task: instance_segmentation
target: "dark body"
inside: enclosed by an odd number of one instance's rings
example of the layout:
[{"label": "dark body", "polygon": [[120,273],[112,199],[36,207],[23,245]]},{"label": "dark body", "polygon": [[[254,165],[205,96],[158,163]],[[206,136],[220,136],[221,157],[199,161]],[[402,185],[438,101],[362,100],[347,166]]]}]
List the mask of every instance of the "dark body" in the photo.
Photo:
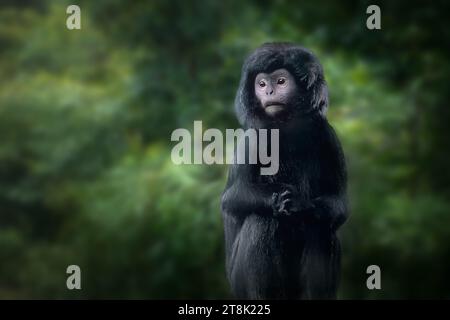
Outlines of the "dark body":
[{"label": "dark body", "polygon": [[[244,65],[241,83],[236,100],[236,108],[239,119],[244,128],[279,128],[279,171],[274,175],[260,175],[260,164],[236,164],[231,166],[227,184],[222,199],[222,212],[225,231],[226,253],[226,271],[234,294],[237,298],[250,299],[326,299],[335,298],[338,284],[340,261],[340,246],[335,232],[347,218],[345,161],[340,144],[334,131],[324,116],[324,109],[327,105],[327,94],[323,76],[316,75],[316,81],[308,88],[308,71],[323,72],[317,68],[315,57],[308,50],[289,44],[268,44],[259,49],[249,57]],[[249,87],[255,73],[281,67],[285,67],[294,74],[299,85],[299,93],[289,112],[277,118],[266,117],[252,95]],[[290,191],[288,210],[280,214],[280,195]]]}]

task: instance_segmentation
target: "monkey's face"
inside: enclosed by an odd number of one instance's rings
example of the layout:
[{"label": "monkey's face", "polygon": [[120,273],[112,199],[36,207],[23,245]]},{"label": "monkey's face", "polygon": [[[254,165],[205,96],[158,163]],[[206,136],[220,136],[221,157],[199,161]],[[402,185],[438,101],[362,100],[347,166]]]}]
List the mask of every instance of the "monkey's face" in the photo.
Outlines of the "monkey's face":
[{"label": "monkey's face", "polygon": [[328,105],[328,91],[321,64],[315,56],[307,49],[290,43],[269,43],[261,46],[248,56],[242,68],[241,78],[235,101],[236,114],[241,125],[245,128],[275,128],[284,125],[295,125],[299,120],[317,116],[325,117],[325,113]]},{"label": "monkey's face", "polygon": [[292,101],[296,94],[298,89],[294,78],[288,70],[284,69],[278,69],[270,73],[260,73],[255,77],[254,88],[256,97],[264,111],[269,117],[275,117],[283,113],[289,113],[289,108],[293,107]]}]

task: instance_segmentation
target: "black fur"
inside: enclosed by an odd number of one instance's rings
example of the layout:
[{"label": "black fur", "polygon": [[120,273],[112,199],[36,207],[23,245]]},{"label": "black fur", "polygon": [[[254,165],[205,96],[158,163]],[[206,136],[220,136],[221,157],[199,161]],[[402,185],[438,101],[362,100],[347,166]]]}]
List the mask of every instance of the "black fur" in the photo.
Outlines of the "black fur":
[{"label": "black fur", "polygon": [[[237,298],[252,299],[330,299],[336,297],[340,265],[340,246],[336,234],[337,229],[346,221],[347,214],[345,161],[337,135],[324,117],[328,102],[328,93],[321,65],[311,52],[301,47],[286,43],[272,43],[263,45],[247,58],[242,70],[242,76],[235,102],[237,116],[243,128],[278,128],[280,132],[280,165],[278,173],[272,176],[260,176],[260,165],[231,165],[225,191],[222,197],[222,213],[225,231],[226,251],[226,270],[233,292]],[[268,73],[280,68],[285,68],[293,74],[299,88],[297,96],[289,113],[275,119],[266,115],[256,99],[254,92],[254,78],[260,72]],[[281,193],[290,190],[292,203],[288,214],[279,214]]]}]

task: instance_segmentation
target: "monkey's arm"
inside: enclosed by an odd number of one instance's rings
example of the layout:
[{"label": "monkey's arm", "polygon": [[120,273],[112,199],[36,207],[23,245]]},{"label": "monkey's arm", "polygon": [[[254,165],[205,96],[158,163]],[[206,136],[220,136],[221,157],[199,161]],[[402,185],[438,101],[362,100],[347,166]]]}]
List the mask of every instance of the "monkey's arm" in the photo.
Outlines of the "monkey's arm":
[{"label": "monkey's arm", "polygon": [[313,209],[313,217],[325,223],[329,224],[333,230],[337,230],[348,218],[348,204],[346,192],[347,186],[347,174],[345,160],[341,145],[332,127],[328,125],[327,135],[325,135],[324,148],[324,153],[320,156],[323,160],[323,164],[325,171],[321,180],[322,190],[321,194],[312,201]]},{"label": "monkey's arm", "polygon": [[312,203],[314,207],[312,210],[314,220],[328,224],[332,230],[336,230],[347,220],[348,216],[348,211],[347,200],[344,195],[327,195],[315,198]]},{"label": "monkey's arm", "polygon": [[254,213],[265,215],[273,215],[273,203],[272,196],[276,187],[276,185],[263,184],[252,181],[251,172],[251,167],[248,165],[232,165],[230,169],[229,175],[226,188],[223,194],[221,203],[222,211],[230,213],[239,218],[243,218],[253,212]]}]

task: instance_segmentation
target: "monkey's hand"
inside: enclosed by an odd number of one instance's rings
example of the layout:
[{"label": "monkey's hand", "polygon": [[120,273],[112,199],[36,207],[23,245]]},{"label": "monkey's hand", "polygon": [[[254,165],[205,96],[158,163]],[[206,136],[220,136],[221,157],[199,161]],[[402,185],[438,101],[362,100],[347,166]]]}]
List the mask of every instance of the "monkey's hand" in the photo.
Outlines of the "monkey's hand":
[{"label": "monkey's hand", "polygon": [[296,214],[314,208],[314,204],[311,202],[307,202],[307,203],[299,201],[297,195],[296,197],[295,191],[293,187],[288,187],[287,189],[281,192],[277,193],[273,193],[272,198],[272,204],[273,212],[274,216],[282,216],[280,215],[289,216],[292,214]]},{"label": "monkey's hand", "polygon": [[347,220],[348,212],[347,204],[347,200],[345,195],[328,195],[315,198],[313,201],[315,209],[311,217],[315,221],[325,223],[330,225],[332,229],[336,230]]},{"label": "monkey's hand", "polygon": [[274,216],[287,215],[291,215],[291,213],[289,209],[292,203],[291,192],[287,190],[286,191],[278,193],[273,193],[272,198],[272,204],[273,212]]}]

